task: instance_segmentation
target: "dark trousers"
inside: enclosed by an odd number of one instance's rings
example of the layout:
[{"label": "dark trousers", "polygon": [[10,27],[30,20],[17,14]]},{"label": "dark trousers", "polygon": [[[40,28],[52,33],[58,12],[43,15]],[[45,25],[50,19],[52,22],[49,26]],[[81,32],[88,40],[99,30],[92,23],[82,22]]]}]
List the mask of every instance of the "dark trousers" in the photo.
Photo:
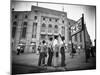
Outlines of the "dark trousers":
[{"label": "dark trousers", "polygon": [[47,65],[50,66],[51,66],[52,62],[53,54],[53,52],[49,52],[48,54],[49,54]]},{"label": "dark trousers", "polygon": [[86,49],[86,62],[88,62],[88,60],[90,57],[90,50],[88,49]]},{"label": "dark trousers", "polygon": [[45,64],[45,53],[44,52],[40,52],[38,64],[40,66],[43,64]]},{"label": "dark trousers", "polygon": [[61,66],[65,66],[65,52],[64,47],[61,47]]},{"label": "dark trousers", "polygon": [[61,54],[61,66],[65,66],[65,54],[63,54],[65,53]]},{"label": "dark trousers", "polygon": [[20,49],[17,49],[17,55],[21,54],[20,53]]},{"label": "dark trousers", "polygon": [[94,56],[94,51],[95,50],[91,49],[91,54],[93,58]]}]

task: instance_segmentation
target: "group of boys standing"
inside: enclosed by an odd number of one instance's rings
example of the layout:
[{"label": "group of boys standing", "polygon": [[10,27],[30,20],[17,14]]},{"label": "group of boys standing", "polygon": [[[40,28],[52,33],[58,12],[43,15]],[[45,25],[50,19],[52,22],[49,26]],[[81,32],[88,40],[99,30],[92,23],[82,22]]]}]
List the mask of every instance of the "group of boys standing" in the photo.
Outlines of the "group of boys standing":
[{"label": "group of boys standing", "polygon": [[[50,66],[58,67],[59,66],[58,61],[59,63],[59,53],[61,56],[61,62],[60,66],[64,67],[65,65],[65,43],[64,42],[65,38],[63,36],[62,38],[60,34],[59,36],[55,36],[55,37],[54,41],[51,37],[50,40],[47,45],[45,40],[42,41],[41,46],[40,44],[38,48],[39,52],[39,58],[38,65],[41,66],[45,65]],[[45,63],[45,59],[48,55],[47,63]]]}]

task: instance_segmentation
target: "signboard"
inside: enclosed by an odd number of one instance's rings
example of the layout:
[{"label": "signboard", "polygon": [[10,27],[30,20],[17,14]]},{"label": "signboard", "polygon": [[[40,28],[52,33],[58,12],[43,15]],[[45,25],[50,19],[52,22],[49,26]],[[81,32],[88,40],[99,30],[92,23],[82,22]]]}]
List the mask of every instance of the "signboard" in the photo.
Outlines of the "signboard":
[{"label": "signboard", "polygon": [[71,26],[71,36],[75,34],[76,34],[82,30],[82,18],[81,18],[74,24],[76,25]]}]

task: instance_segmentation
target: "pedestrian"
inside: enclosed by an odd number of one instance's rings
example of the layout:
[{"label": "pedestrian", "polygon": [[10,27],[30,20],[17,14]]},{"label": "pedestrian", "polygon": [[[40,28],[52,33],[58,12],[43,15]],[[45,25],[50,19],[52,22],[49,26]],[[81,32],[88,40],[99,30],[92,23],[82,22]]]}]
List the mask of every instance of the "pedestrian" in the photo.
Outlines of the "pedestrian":
[{"label": "pedestrian", "polygon": [[92,45],[91,48],[90,52],[92,57],[96,57],[94,55],[94,50]]},{"label": "pedestrian", "polygon": [[75,45],[74,47],[72,42],[72,50],[70,55],[73,57],[71,58],[73,58],[76,52]]},{"label": "pedestrian", "polygon": [[78,46],[78,54],[80,55],[81,48],[82,47]]},{"label": "pedestrian", "polygon": [[39,54],[39,58],[38,65],[40,66],[44,66],[45,64],[45,57],[47,56],[46,47],[45,40],[42,41],[41,49]]},{"label": "pedestrian", "polygon": [[40,45],[42,44],[39,44],[38,49],[38,53],[40,53],[41,47]]},{"label": "pedestrian", "polygon": [[48,45],[48,58],[47,65],[50,66],[52,65],[53,51],[52,42],[52,38],[51,37]]},{"label": "pedestrian", "polygon": [[65,65],[65,48],[64,37],[61,37],[61,43],[62,41],[60,50],[61,56],[61,66],[64,67]]},{"label": "pedestrian", "polygon": [[86,62],[87,64],[89,57],[90,59],[90,47],[88,46],[86,46]]},{"label": "pedestrian", "polygon": [[21,50],[20,45],[18,45],[17,48],[17,55],[19,55]]},{"label": "pedestrian", "polygon": [[53,66],[56,67],[58,66],[59,54],[59,49],[58,40],[58,36],[55,36],[55,38],[53,42],[53,53],[54,51],[53,58]]}]

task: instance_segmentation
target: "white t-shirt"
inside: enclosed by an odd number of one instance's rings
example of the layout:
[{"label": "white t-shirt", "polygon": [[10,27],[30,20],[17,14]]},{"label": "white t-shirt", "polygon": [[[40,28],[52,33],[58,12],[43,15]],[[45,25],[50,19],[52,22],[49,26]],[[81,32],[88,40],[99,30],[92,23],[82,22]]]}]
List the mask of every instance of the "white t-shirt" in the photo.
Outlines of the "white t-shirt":
[{"label": "white t-shirt", "polygon": [[59,44],[60,46],[64,43],[61,38],[60,36],[59,38]]},{"label": "white t-shirt", "polygon": [[20,49],[20,46],[17,46],[17,49]]},{"label": "white t-shirt", "polygon": [[58,45],[58,40],[57,42],[56,38],[53,42],[53,46],[54,48],[57,43]]}]

